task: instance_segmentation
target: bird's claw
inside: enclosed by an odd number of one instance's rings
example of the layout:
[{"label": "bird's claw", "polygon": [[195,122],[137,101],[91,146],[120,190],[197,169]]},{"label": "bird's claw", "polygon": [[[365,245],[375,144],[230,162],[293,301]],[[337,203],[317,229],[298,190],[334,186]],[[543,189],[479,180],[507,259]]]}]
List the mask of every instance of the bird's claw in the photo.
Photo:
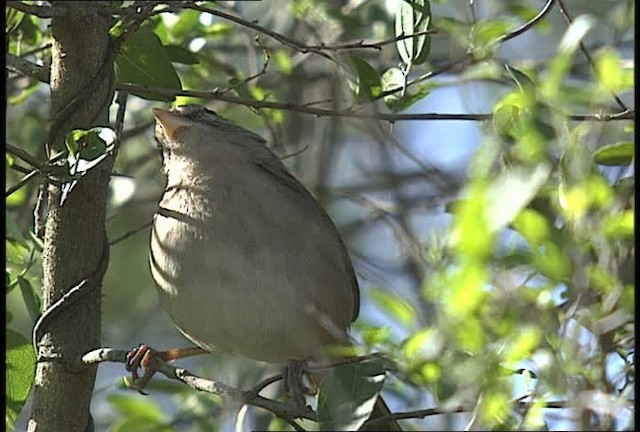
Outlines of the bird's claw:
[{"label": "bird's claw", "polygon": [[293,401],[296,406],[301,409],[305,409],[307,406],[305,396],[314,396],[317,392],[305,384],[304,380],[305,374],[308,378],[307,361],[291,360],[286,363],[284,377],[284,388],[285,392]]},{"label": "bird's claw", "polygon": [[[153,357],[159,354],[149,346],[145,344],[142,344],[133,348],[127,355],[127,361],[125,367],[127,371],[131,372],[131,377],[125,377],[125,385],[129,388],[137,390],[141,395],[149,395],[144,390],[156,371],[151,365],[151,361]],[[139,368],[143,368],[143,375],[140,377],[138,373]]]}]

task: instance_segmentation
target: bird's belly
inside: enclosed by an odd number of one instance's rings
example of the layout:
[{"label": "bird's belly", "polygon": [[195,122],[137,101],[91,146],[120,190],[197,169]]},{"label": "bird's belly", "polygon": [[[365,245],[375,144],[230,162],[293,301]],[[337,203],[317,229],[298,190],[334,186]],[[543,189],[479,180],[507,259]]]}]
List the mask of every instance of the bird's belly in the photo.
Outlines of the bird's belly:
[{"label": "bird's belly", "polygon": [[[323,304],[323,296],[317,294],[325,289],[327,301],[335,297],[329,288],[318,286],[319,281],[306,279],[296,266],[303,266],[304,258],[293,258],[276,250],[258,253],[245,243],[241,244],[230,235],[220,233],[218,238],[204,238],[191,235],[183,222],[161,220],[158,214],[152,232],[150,261],[153,276],[159,289],[163,305],[180,330],[196,344],[207,350],[239,354],[256,360],[278,363],[291,359],[304,358],[320,353],[321,349],[341,338],[350,320],[348,316],[330,316],[324,311],[346,309],[349,305],[338,308]],[[263,245],[256,244],[255,249],[260,250]],[[330,277],[324,283],[331,283]]]}]

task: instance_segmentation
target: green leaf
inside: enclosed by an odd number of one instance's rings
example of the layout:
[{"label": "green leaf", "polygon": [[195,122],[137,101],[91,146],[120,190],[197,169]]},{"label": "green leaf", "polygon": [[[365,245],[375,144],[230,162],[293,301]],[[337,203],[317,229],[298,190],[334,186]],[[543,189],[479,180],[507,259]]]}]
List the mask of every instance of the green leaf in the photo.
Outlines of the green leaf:
[{"label": "green leaf", "polygon": [[593,159],[597,164],[609,166],[623,166],[630,165],[635,154],[634,143],[630,141],[626,141],[622,142],[618,142],[613,144],[606,145],[596,150],[593,154]]},{"label": "green leaf", "polygon": [[68,133],[65,139],[65,143],[73,159],[83,159],[88,161],[92,161],[104,155],[111,147],[115,139],[115,133],[112,129],[103,127],[96,127],[88,130],[76,129]]},{"label": "green leaf", "polygon": [[36,358],[34,349],[30,341],[25,338],[20,334],[6,327],[6,398],[7,402],[6,409],[6,425],[8,430],[12,430],[15,426],[16,420],[27,399],[34,381],[35,374]]},{"label": "green leaf", "polygon": [[472,42],[475,47],[484,48],[486,47],[499,38],[505,35],[513,26],[511,22],[503,19],[496,19],[492,20],[486,20],[478,21],[473,27],[470,35]]},{"label": "green leaf", "polygon": [[27,258],[29,254],[29,250],[27,246],[13,239],[7,238],[5,243],[6,245],[6,257],[7,263],[14,264],[18,266],[24,266]]},{"label": "green leaf", "polygon": [[390,293],[381,289],[372,289],[370,294],[372,299],[380,309],[399,322],[407,326],[412,326],[416,324],[418,315],[417,311],[410,302],[396,295]]},{"label": "green leaf", "polygon": [[396,67],[393,67],[384,72],[381,78],[381,84],[383,93],[396,88],[402,88],[402,90],[396,92],[383,97],[384,102],[387,106],[392,109],[396,107],[404,94],[406,83],[406,78],[402,70]]},{"label": "green leaf", "polygon": [[26,307],[32,321],[35,322],[39,317],[41,313],[41,301],[35,289],[29,281],[23,277],[18,277],[17,281],[21,291]]},{"label": "green leaf", "polygon": [[618,92],[633,87],[633,71],[624,69],[622,59],[618,53],[611,49],[606,49],[598,54],[595,64],[596,76],[600,85],[609,92]]},{"label": "green leaf", "polygon": [[[404,0],[397,10],[395,22],[395,33],[396,37],[415,34],[423,32],[427,30],[431,19],[430,4],[428,0]],[[404,63],[408,65],[424,63],[430,51],[430,35],[425,34],[399,40],[396,43],[399,54]]]},{"label": "green leaf", "polygon": [[351,66],[350,70],[347,70],[347,79],[352,90],[359,100],[370,100],[381,94],[381,83],[379,75],[371,65],[361,58],[357,56],[351,56],[350,59]]},{"label": "green leaf", "polygon": [[164,45],[164,48],[169,58],[172,63],[176,63],[188,65],[192,65],[199,64],[200,60],[198,56],[192,52],[185,48],[177,45]]},{"label": "green leaf", "polygon": [[615,213],[607,216],[603,222],[603,230],[606,236],[613,239],[625,237],[631,238],[634,234],[634,214],[633,210],[627,210],[621,213]]},{"label": "green leaf", "polygon": [[24,12],[18,10],[10,7],[5,7],[6,13],[6,34],[9,34],[19,26],[23,20],[25,16]]},{"label": "green leaf", "polygon": [[541,163],[532,167],[518,166],[504,173],[492,183],[486,192],[487,206],[487,219],[489,223],[488,229],[494,233],[501,230],[513,221],[516,217],[532,200],[547,180],[552,169],[547,163]]},{"label": "green leaf", "polygon": [[363,423],[368,419],[374,407],[376,399],[382,388],[385,377],[385,368],[381,359],[371,359],[360,363],[342,365],[331,370],[326,378],[322,380],[319,388],[317,410],[320,430],[358,430]]},{"label": "green leaf", "polygon": [[202,26],[199,20],[202,12],[190,9],[181,11],[178,19],[172,27],[170,27],[171,35],[178,39],[182,38],[188,33]]},{"label": "green leaf", "polygon": [[290,55],[284,50],[278,50],[272,55],[279,70],[286,76],[291,75],[294,66]]},{"label": "green leaf", "polygon": [[142,399],[137,397],[128,396],[117,394],[110,394],[107,399],[116,409],[121,414],[126,417],[145,420],[153,424],[160,424],[167,419],[166,415],[162,408],[153,399],[149,398]]},{"label": "green leaf", "polygon": [[[119,83],[131,83],[144,86],[164,88],[175,90],[181,90],[181,83],[164,46],[158,37],[153,31],[146,27],[142,27],[124,43],[115,61],[116,78]],[[174,97],[161,96],[146,92],[136,92],[135,95],[147,100],[172,101]]]},{"label": "green leaf", "polygon": [[505,63],[505,68],[517,84],[521,91],[530,97],[535,97],[535,92],[536,86],[532,79],[528,75],[514,67],[513,67]]}]

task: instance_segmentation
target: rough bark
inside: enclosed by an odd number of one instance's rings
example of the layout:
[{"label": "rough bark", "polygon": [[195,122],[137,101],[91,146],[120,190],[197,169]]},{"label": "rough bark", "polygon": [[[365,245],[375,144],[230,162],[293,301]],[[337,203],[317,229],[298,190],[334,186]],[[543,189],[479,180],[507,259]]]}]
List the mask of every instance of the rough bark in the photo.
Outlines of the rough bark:
[{"label": "rough bark", "polygon": [[[64,137],[71,129],[108,125],[108,108],[113,96],[113,57],[110,53],[109,34],[111,19],[106,13],[98,13],[98,8],[103,11],[113,2],[104,1],[68,2],[53,2],[52,34],[53,38],[51,75],[51,117],[53,121],[48,144],[49,156],[65,149]],[[84,431],[89,423],[89,409],[97,366],[73,366],[81,355],[100,346],[101,294],[101,280],[90,280],[80,297],[61,311],[46,325],[38,348],[39,360],[36,373],[33,404],[29,426],[29,431]],[[96,271],[103,253],[105,217],[108,187],[113,158],[109,157],[83,177],[69,195],[64,204],[60,205],[61,188],[49,186],[50,206],[46,223],[45,246],[43,257],[44,276],[43,297],[44,309],[48,308],[76,284]]]}]

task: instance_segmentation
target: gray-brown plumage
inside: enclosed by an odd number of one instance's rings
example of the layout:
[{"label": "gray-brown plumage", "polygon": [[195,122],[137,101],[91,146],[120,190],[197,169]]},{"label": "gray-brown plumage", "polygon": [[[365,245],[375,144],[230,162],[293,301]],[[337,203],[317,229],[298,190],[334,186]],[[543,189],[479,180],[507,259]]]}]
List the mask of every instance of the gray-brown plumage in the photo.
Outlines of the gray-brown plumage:
[{"label": "gray-brown plumage", "polygon": [[324,346],[344,340],[345,330],[358,315],[359,292],[353,269],[345,248],[333,224],[320,205],[269,149],[262,138],[225,120],[200,105],[187,105],[170,112],[155,110],[158,121],[156,135],[162,151],[164,172],[167,177],[167,186],[153,223],[151,242],[151,268],[166,310],[183,333],[196,344],[207,350],[237,353],[257,360],[278,363],[293,359],[303,359],[319,353]]},{"label": "gray-brown plumage", "polygon": [[260,136],[237,126],[199,105],[186,105],[168,111],[155,109],[157,139],[162,156],[167,185],[152,225],[150,259],[152,273],[158,287],[162,303],[179,329],[198,346],[208,351],[234,353],[257,360],[275,363],[308,359],[320,355],[327,346],[347,342],[346,330],[359,314],[359,291],[353,268],[345,247],[334,225],[321,206],[270,150]]}]

